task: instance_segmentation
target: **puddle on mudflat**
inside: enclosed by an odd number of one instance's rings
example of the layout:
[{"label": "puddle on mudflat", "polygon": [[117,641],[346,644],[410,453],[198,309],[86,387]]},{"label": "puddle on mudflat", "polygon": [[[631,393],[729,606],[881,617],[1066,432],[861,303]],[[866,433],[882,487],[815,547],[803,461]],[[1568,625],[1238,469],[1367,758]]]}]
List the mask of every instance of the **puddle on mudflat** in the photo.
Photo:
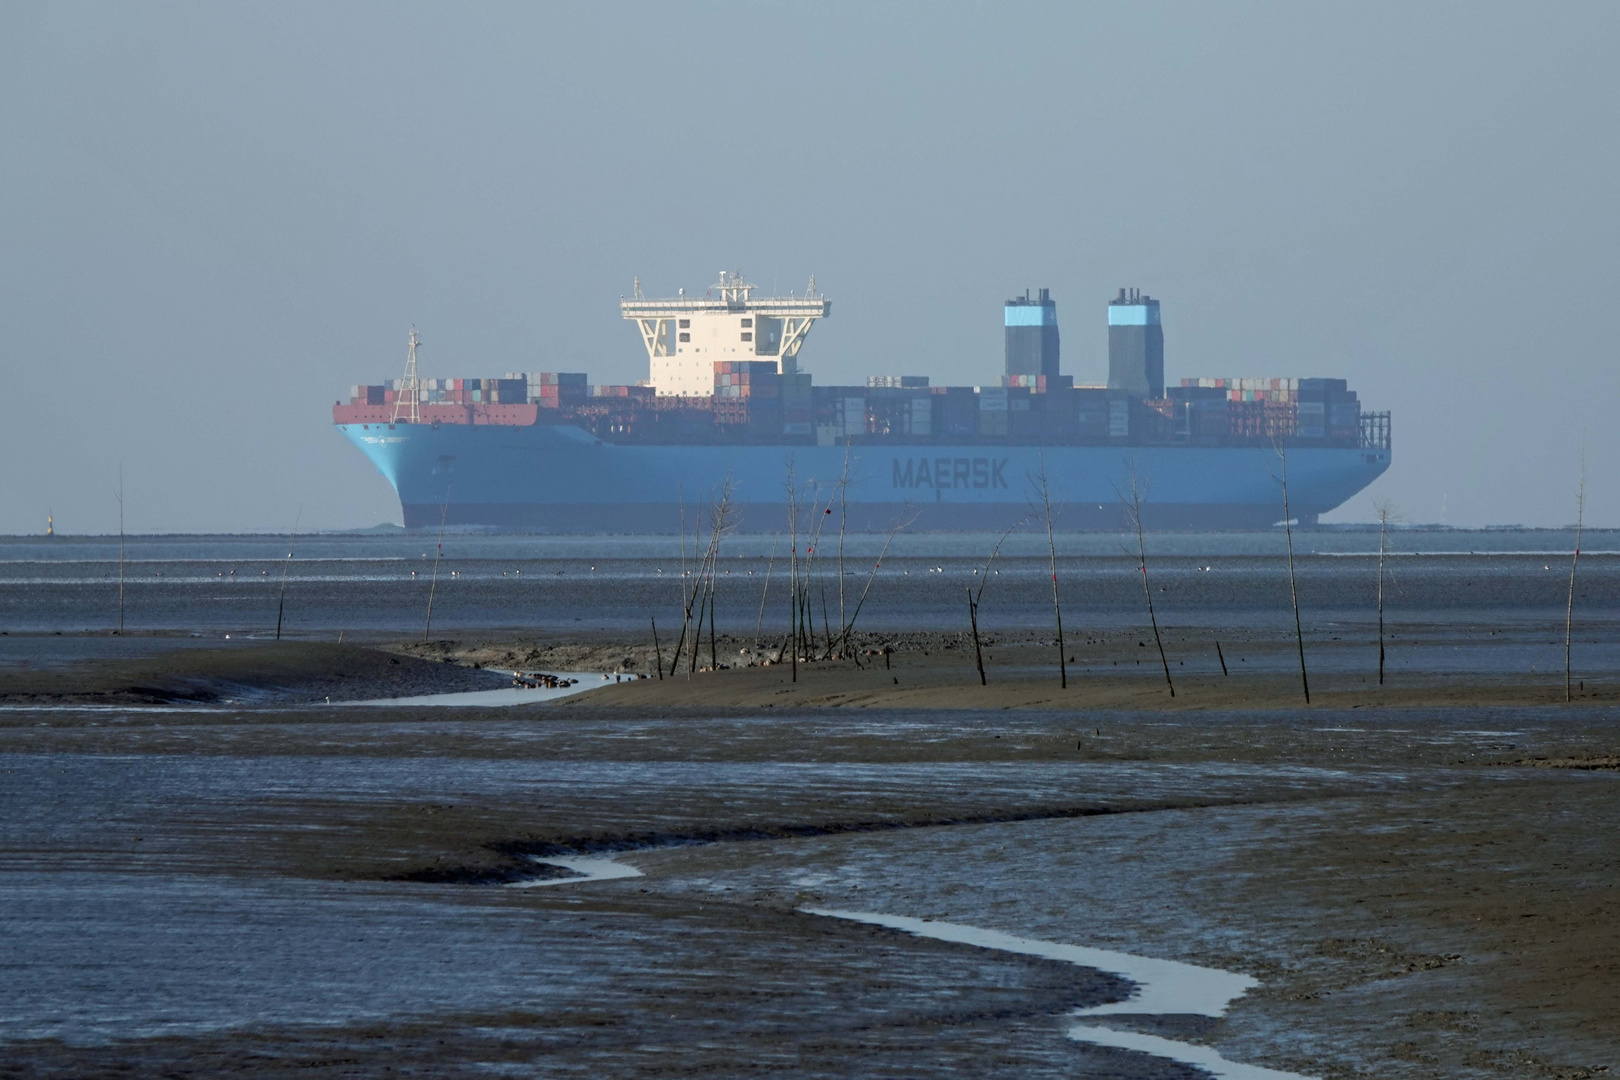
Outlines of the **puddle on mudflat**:
[{"label": "puddle on mudflat", "polygon": [[604,680],[600,673],[576,672],[556,673],[559,679],[574,680],[573,685],[554,687],[509,687],[478,691],[469,691],[333,703],[348,706],[427,706],[502,707],[555,700],[576,695],[606,685],[612,685],[613,677]]},{"label": "puddle on mudflat", "polygon": [[1311,1080],[1299,1074],[1229,1061],[1211,1048],[1141,1033],[1090,1026],[1078,1025],[1068,1030],[1068,1037],[1074,1040],[1098,1045],[1143,1052],[1197,1066],[1220,1080]]},{"label": "puddle on mudflat", "polygon": [[562,878],[537,879],[511,883],[509,887],[522,888],[580,884],[586,882],[641,877],[643,872],[633,867],[610,859],[579,857],[534,857],[533,861],[541,865],[558,866],[570,870],[581,876]]},{"label": "puddle on mudflat", "polygon": [[[1024,937],[968,925],[869,912],[805,907],[807,913],[887,927],[931,939],[1056,960],[1120,975],[1137,984],[1137,990],[1127,999],[1075,1011],[1075,1016],[1098,1016],[1110,1014],[1193,1014],[1220,1018],[1231,1002],[1259,984],[1252,976],[1178,962]],[[1204,1068],[1222,1080],[1311,1080],[1301,1075],[1231,1062],[1209,1047],[1107,1028],[1078,1025],[1068,1031],[1070,1039],[1145,1052]]]},{"label": "puddle on mudflat", "polygon": [[1137,984],[1138,990],[1126,1001],[1109,1003],[1082,1010],[1076,1015],[1131,1014],[1194,1014],[1212,1017],[1222,1016],[1231,1002],[1259,983],[1250,976],[1161,959],[1023,937],[968,925],[876,913],[830,909],[802,908],[809,913],[888,927],[928,938],[1061,961],[1118,974]]}]

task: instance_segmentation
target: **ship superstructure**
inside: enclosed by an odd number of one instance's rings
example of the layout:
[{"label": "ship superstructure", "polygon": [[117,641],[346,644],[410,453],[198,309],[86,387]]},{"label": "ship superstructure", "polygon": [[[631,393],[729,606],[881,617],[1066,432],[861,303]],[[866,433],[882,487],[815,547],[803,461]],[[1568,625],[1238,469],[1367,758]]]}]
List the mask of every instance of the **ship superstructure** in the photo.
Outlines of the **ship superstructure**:
[{"label": "ship superstructure", "polygon": [[755,286],[745,280],[741,272],[721,272],[717,283],[702,297],[687,297],[683,290],[675,298],[647,299],[637,278],[633,297],[620,302],[622,317],[637,324],[648,354],[649,372],[647,383],[661,396],[707,396],[713,392],[715,361],[746,361],[773,367],[779,374],[796,375],[798,354],[814,321],[831,313],[831,302],[817,295],[813,276],[804,296],[754,297]]},{"label": "ship superstructure", "polygon": [[1148,483],[1144,519],[1159,528],[1267,527],[1281,518],[1278,453],[1287,452],[1291,511],[1304,524],[1342,503],[1389,468],[1390,414],[1365,411],[1345,380],[1328,378],[1185,378],[1166,388],[1160,301],[1126,288],[1107,305],[1108,383],[1082,386],[1060,371],[1057,304],[1046,289],[1006,301],[1003,372],[992,386],[932,386],[926,375],[873,375],[861,385],[817,385],[798,357],[814,321],[831,315],[831,302],[810,286],[803,295],[761,298],[740,273],[724,273],[704,296],[647,299],[637,282],[620,315],[637,326],[648,356],[648,378],[637,385],[592,385],[581,372],[508,372],[503,378],[420,378],[413,328],[404,379],[352,389],[349,402],[334,406],[334,423],[370,457],[399,493],[407,526],[439,523],[560,531],[668,531],[678,527],[679,504],[731,477],[748,528],[775,528],[782,509],[786,468],[811,485],[831,483],[849,462],[851,526],[883,527],[898,514],[918,514],[918,528],[994,528],[1026,511],[1031,475],[1046,473],[1065,528],[1114,528],[1122,521],[1118,492],[1129,473]]}]

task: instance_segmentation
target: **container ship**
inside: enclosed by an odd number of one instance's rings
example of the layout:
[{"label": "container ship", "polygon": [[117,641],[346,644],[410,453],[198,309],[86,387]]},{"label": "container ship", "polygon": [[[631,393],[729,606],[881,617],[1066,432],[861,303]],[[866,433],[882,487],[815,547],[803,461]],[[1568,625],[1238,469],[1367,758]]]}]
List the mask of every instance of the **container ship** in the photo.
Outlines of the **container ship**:
[{"label": "container ship", "polygon": [[1005,301],[1004,370],[993,386],[931,386],[927,375],[872,375],[861,385],[817,385],[799,359],[813,323],[831,315],[832,303],[811,284],[803,294],[764,297],[738,273],[726,273],[701,297],[646,298],[638,281],[620,314],[638,330],[648,358],[648,379],[634,385],[592,385],[586,372],[510,372],[499,378],[421,378],[413,328],[403,379],[353,388],[333,409],[334,423],[371,461],[397,491],[406,527],[466,526],[540,532],[674,532],[728,481],[741,529],[767,532],[785,529],[790,474],[805,506],[841,487],[849,529],[886,530],[899,520],[921,530],[1000,530],[1028,513],[1044,475],[1057,529],[1118,529],[1125,520],[1124,498],[1135,481],[1144,524],[1155,529],[1262,529],[1282,523],[1285,464],[1289,519],[1308,526],[1380,477],[1392,460],[1390,413],[1366,411],[1343,378],[1186,378],[1166,387],[1160,301],[1126,288],[1107,304],[1107,384],[1082,386],[1061,372],[1057,307],[1047,288]]}]

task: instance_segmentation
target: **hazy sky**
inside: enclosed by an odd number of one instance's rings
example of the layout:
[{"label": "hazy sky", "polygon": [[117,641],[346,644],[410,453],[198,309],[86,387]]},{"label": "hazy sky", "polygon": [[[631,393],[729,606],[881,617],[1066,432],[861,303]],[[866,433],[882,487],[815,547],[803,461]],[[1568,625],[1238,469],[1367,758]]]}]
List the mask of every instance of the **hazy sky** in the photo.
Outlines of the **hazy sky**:
[{"label": "hazy sky", "polygon": [[707,287],[724,266],[784,292],[814,276],[835,309],[812,333],[801,359],[822,383],[903,370],[951,383],[991,383],[1001,371],[1001,301],[1025,288],[1050,287],[1059,305],[1065,370],[1086,382],[1106,377],[1105,302],[1120,285],[1141,287],[1164,302],[1167,375],[1343,375],[1369,407],[1394,412],[1394,467],[1332,520],[1368,520],[1374,498],[1391,498],[1415,521],[1552,525],[1574,520],[1578,446],[1588,449],[1590,522],[1620,526],[1620,382],[1615,323],[1620,237],[1620,4],[1602,4],[608,5],[202,4],[35,5],[8,0],[0,6],[0,366],[6,390],[0,532],[41,532],[48,509],[66,532],[114,529],[121,462],[132,530],[283,530],[346,527],[400,520],[392,490],[330,425],[330,405],[354,384],[399,376],[410,323],[421,330],[423,375],[496,375],[508,370],[588,370],[596,383],[645,378],[645,351],[615,307],[637,274],[650,295]]}]

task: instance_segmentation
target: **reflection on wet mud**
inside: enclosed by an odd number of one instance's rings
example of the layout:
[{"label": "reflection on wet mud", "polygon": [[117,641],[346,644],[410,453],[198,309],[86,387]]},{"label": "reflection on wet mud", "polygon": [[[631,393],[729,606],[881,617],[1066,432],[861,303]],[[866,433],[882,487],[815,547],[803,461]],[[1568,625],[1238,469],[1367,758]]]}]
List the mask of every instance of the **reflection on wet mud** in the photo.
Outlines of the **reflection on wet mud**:
[{"label": "reflection on wet mud", "polygon": [[[1259,984],[1258,980],[1246,975],[1172,961],[1024,937],[974,926],[872,912],[814,908],[801,908],[807,913],[886,927],[925,938],[1056,960],[1120,975],[1137,985],[1127,999],[1076,1010],[1075,1015],[1142,1014],[1223,1016],[1231,1002]],[[1068,1030],[1071,1039],[1124,1049],[1138,1050],[1204,1068],[1224,1080],[1309,1080],[1301,1075],[1230,1062],[1208,1047],[1147,1035],[1079,1024]]]},{"label": "reflection on wet mud", "polygon": [[540,878],[509,883],[512,888],[526,888],[640,877],[642,872],[633,867],[610,859],[575,857],[548,857],[533,859],[539,864],[560,867],[574,872],[577,876],[562,878]]}]

